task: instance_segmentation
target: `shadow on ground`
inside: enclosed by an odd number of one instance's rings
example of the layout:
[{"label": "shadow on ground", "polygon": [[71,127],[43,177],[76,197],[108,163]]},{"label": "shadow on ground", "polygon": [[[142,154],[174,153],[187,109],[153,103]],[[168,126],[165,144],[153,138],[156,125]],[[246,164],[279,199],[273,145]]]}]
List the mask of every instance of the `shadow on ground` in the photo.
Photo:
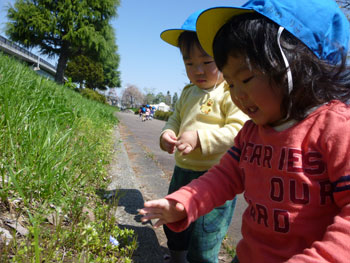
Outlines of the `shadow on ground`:
[{"label": "shadow on ground", "polygon": [[153,229],[150,221],[146,223],[142,223],[140,219],[142,217],[138,213],[138,209],[142,208],[144,203],[144,199],[140,191],[136,189],[120,189],[108,190],[98,189],[97,194],[110,205],[112,203],[117,206],[117,210],[116,215],[119,228],[123,229],[125,228],[134,230],[137,236],[138,246],[132,258],[134,263],[162,263],[164,253],[167,253],[168,249],[160,245],[154,229]]}]

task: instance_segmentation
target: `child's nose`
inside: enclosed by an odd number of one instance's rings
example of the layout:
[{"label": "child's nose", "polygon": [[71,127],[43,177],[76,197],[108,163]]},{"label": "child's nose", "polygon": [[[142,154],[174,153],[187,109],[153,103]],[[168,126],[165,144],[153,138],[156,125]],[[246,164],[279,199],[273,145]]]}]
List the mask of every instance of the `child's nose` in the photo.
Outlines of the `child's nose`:
[{"label": "child's nose", "polygon": [[200,65],[196,65],[195,68],[195,73],[198,74],[202,74],[204,72],[202,66]]}]

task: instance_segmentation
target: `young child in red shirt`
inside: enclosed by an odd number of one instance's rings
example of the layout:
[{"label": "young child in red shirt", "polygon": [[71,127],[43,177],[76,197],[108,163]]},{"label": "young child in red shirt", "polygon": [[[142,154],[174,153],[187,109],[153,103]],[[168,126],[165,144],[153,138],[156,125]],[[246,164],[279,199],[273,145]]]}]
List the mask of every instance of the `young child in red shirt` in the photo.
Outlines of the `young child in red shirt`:
[{"label": "young child in red shirt", "polygon": [[142,220],[157,219],[156,226],[165,224],[174,231],[182,231],[194,220],[242,192],[249,205],[242,217],[242,238],[237,247],[237,257],[233,262],[250,263],[275,263],[348,262],[350,257],[350,163],[348,159],[350,148],[350,72],[346,62],[349,34],[348,20],[333,0],[300,0],[296,1],[274,0],[251,0],[240,7],[219,7],[206,10],[198,17],[197,32],[202,47],[213,56],[218,67],[222,72],[231,89],[231,97],[237,106],[251,118],[236,136],[234,145],[222,158],[219,164],[210,169],[206,174],[163,199],[146,202],[140,213],[144,215]]}]

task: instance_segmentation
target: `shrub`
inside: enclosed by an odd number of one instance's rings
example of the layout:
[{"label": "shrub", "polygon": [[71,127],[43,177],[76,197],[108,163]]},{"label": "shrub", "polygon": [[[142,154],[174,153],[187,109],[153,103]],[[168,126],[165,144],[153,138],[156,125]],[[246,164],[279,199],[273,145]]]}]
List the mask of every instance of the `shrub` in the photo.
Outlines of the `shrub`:
[{"label": "shrub", "polygon": [[106,97],[91,89],[87,88],[83,89],[81,89],[80,92],[81,95],[89,99],[97,101],[106,105],[107,101]]},{"label": "shrub", "polygon": [[72,82],[72,80],[69,76],[66,82],[65,80],[64,87],[65,85],[65,87],[75,91],[78,89],[76,84]]}]

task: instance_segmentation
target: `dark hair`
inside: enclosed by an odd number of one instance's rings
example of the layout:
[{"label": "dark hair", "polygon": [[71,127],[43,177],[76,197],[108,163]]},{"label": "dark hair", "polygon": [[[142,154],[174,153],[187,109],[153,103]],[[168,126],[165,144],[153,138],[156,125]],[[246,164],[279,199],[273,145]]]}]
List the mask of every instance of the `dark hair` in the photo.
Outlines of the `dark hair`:
[{"label": "dark hair", "polygon": [[270,81],[276,83],[278,87],[283,87],[283,98],[281,106],[281,112],[287,113],[289,105],[291,105],[289,116],[294,119],[299,120],[304,119],[308,109],[334,99],[346,102],[350,99],[350,76],[349,69],[346,65],[346,57],[344,53],[340,65],[333,65],[321,60],[305,45],[290,33],[284,29],[280,39],[281,46],[288,60],[292,74],[293,80],[293,90],[289,96],[288,92],[288,81],[286,75],[287,70],[277,43],[277,34],[279,25],[257,13],[253,14],[245,14],[234,17],[225,24],[219,31],[214,39],[213,48],[214,57],[216,64],[221,71],[226,64],[229,56],[238,57],[243,55],[249,67],[254,68],[260,71],[270,77]]},{"label": "dark hair", "polygon": [[196,32],[192,31],[183,31],[178,38],[178,45],[183,56],[184,57],[189,57],[193,47],[196,47],[199,48],[205,55],[206,53],[201,46],[198,39]]}]

